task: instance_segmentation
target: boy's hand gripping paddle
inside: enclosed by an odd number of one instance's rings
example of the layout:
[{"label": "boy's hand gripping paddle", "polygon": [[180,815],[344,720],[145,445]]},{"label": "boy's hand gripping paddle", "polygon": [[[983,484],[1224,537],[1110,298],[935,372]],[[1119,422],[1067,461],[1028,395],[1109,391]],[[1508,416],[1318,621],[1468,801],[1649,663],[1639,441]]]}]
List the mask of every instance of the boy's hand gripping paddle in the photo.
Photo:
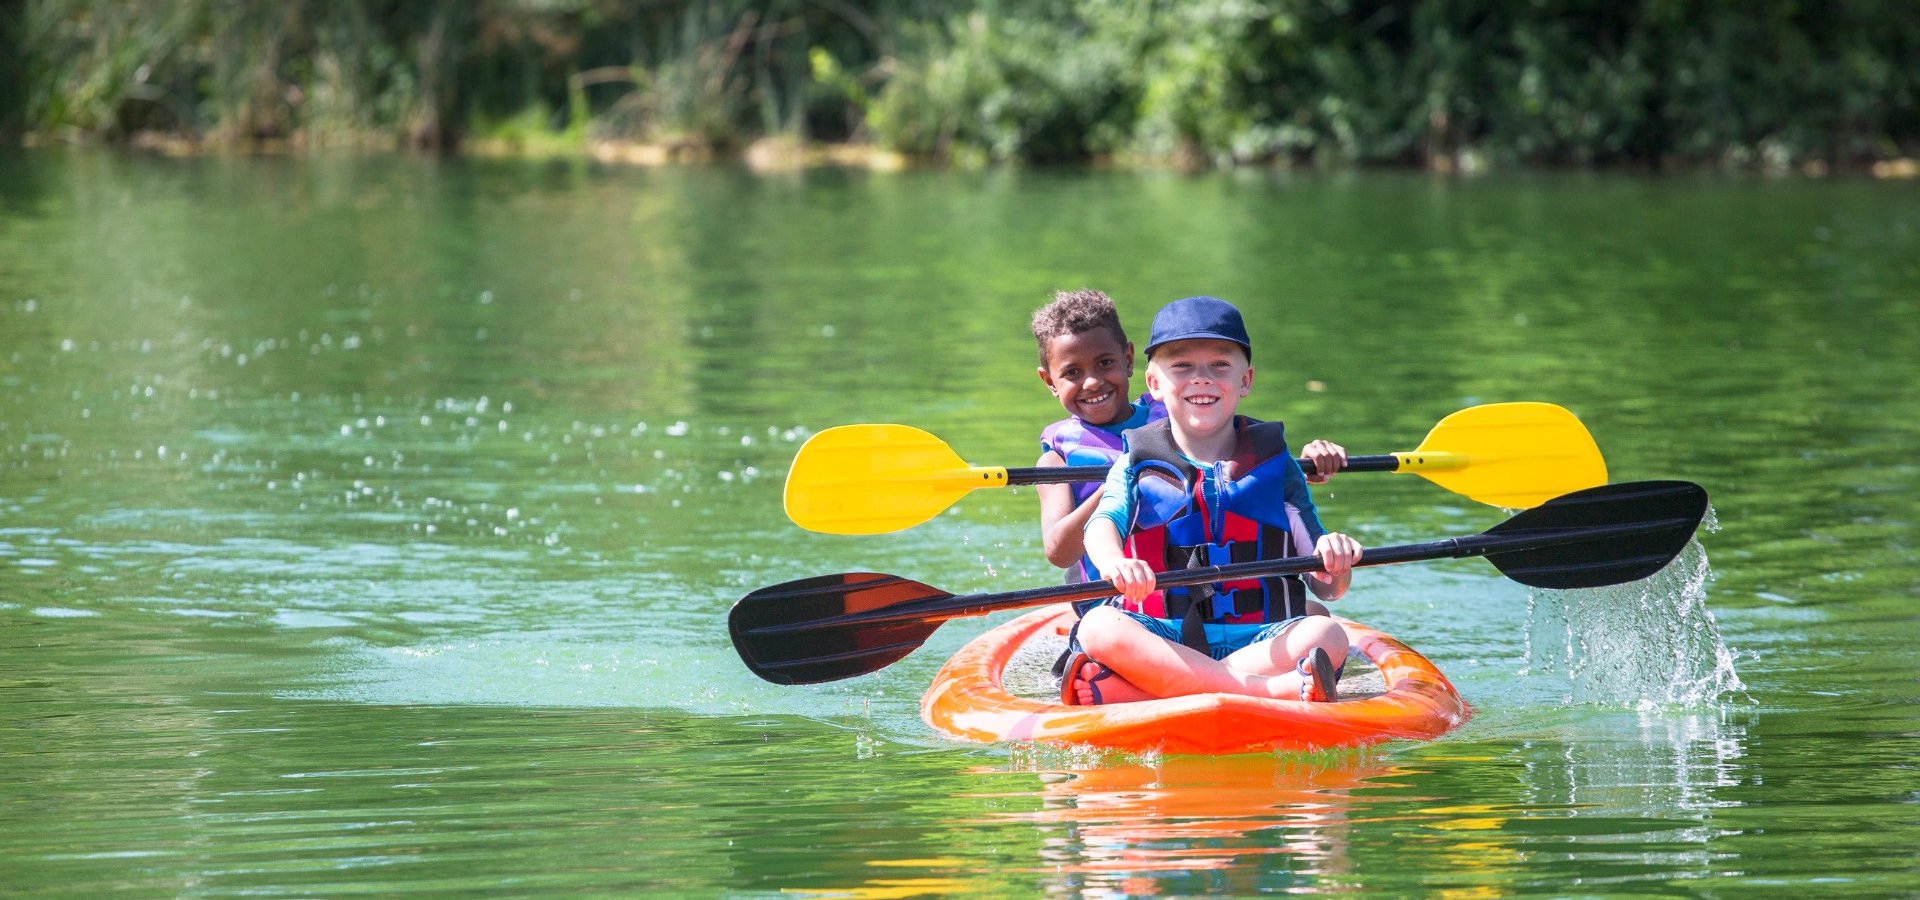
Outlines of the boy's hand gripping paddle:
[{"label": "boy's hand gripping paddle", "polygon": [[[907,529],[932,518],[972,491],[983,488],[1105,479],[1108,469],[1100,466],[1021,468],[970,466],[935,435],[905,425],[863,424],[832,427],[811,436],[799,450],[785,482],[784,507],[791,521],[808,530],[836,534],[879,534]],[[1418,474],[1449,490],[1486,504],[1512,509],[1530,508],[1567,492],[1607,483],[1606,465],[1590,433],[1569,410],[1549,403],[1518,402],[1481,405],[1458,411],[1439,421],[1415,450],[1385,455],[1350,457],[1344,472],[1382,471]],[[1300,461],[1311,475],[1310,462]]]},{"label": "boy's hand gripping paddle", "polygon": [[[1047,603],[1113,596],[1112,584],[1104,581],[960,597],[896,576],[872,573],[845,573],[788,582],[754,591],[735,603],[729,615],[729,630],[736,650],[754,674],[777,684],[807,684],[842,679],[876,671],[913,652],[947,619]],[[1359,566],[1482,555],[1509,578],[1534,587],[1564,589],[1604,586],[1645,578],[1660,570],[1685,547],[1705,512],[1709,498],[1701,486],[1681,481],[1649,481],[1600,486],[1555,498],[1476,535],[1364,550]],[[1309,556],[1247,562],[1160,574],[1157,586],[1168,587],[1319,571],[1319,557]]]}]

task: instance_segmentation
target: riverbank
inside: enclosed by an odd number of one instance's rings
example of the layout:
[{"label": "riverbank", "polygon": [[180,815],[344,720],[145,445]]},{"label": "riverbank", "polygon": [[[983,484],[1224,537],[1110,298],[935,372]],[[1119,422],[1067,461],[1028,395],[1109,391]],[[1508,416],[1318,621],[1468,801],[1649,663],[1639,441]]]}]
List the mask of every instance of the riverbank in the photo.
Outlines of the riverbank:
[{"label": "riverbank", "polygon": [[[646,141],[573,138],[561,135],[469,138],[451,155],[493,159],[535,159],[580,158],[606,164],[646,167],[685,165],[740,165],[755,172],[777,172],[824,168],[841,168],[888,172],[915,168],[971,169],[1013,164],[977,159],[945,160],[905,154],[868,143],[807,141],[789,136],[762,138],[738,149],[718,148],[695,141]],[[338,152],[379,154],[412,152],[390,139],[368,137],[319,145],[300,136],[230,142],[156,131],[141,131],[114,145],[131,151],[177,157],[231,155],[299,155]],[[1818,178],[1834,175],[1853,175],[1885,180],[1920,180],[1920,158],[1898,157],[1835,167],[1823,160],[1808,160],[1795,165],[1737,158],[1716,164],[1674,160],[1665,161],[1656,171],[1670,173],[1710,171]],[[1481,154],[1462,152],[1403,167],[1441,174],[1470,176],[1495,171],[1562,171],[1572,168],[1596,171],[1646,170],[1644,166],[1597,165],[1581,167],[1489,164]],[[1209,168],[1207,162],[1188,153],[1168,157],[1102,156],[1077,164],[1084,168],[1197,171]],[[30,134],[21,139],[21,146],[43,148],[104,143],[87,138]],[[1354,168],[1353,164],[1293,164],[1281,161],[1239,168],[1295,169]],[[1396,168],[1374,164],[1367,169]]]}]

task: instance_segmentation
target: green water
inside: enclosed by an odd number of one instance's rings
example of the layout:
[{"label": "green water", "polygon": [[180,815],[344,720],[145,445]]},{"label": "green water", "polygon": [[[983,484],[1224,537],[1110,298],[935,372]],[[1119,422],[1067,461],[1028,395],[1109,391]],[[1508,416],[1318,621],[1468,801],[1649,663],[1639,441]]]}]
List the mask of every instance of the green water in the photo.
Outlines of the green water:
[{"label": "green water", "polygon": [[[1364,895],[1912,895],[1920,891],[1920,692],[1914,549],[1920,441],[1920,185],[1559,175],[1454,182],[1407,175],[869,174],[606,169],[573,164],[151,159],[39,152],[0,159],[0,882],[27,892],[304,895],[473,890],[760,895],[1358,892]],[[1235,300],[1250,316],[1259,379],[1247,409],[1365,453],[1410,448],[1446,412],[1481,401],[1548,399],[1581,415],[1618,479],[1685,477],[1711,490],[1717,524],[1669,573],[1628,588],[1533,596],[1480,562],[1398,565],[1365,571],[1339,611],[1404,638],[1450,673],[1476,715],[1444,740],[1302,756],[1140,758],[947,742],[918,721],[917,699],[940,662],[987,622],[949,623],[916,655],[872,677],[801,689],[762,684],[734,658],[722,622],[738,595],[788,578],[850,570],[891,571],[962,593],[1048,584],[1030,491],[981,492],[926,527],[874,539],[808,535],[781,516],[779,485],[800,440],[835,423],[893,420],[930,429],[977,463],[1029,464],[1039,427],[1061,413],[1037,382],[1025,315],[1054,289],[1089,285],[1112,292],[1137,335],[1162,301],[1203,291]],[[1414,478],[1352,474],[1319,493],[1323,517],[1374,546],[1475,532],[1500,515]]]}]

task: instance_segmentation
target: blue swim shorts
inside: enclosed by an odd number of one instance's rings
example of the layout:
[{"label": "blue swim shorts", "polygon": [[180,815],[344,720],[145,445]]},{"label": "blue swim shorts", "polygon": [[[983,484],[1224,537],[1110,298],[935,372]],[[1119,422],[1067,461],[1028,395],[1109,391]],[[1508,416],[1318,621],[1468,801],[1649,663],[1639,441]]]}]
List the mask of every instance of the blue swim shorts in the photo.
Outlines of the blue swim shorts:
[{"label": "blue swim shorts", "polygon": [[[1217,660],[1221,660],[1239,650],[1258,642],[1276,638],[1304,617],[1297,616],[1279,622],[1250,624],[1204,624],[1209,656]],[[1176,644],[1181,643],[1181,620],[1152,617],[1135,611],[1121,610],[1155,635]]]}]

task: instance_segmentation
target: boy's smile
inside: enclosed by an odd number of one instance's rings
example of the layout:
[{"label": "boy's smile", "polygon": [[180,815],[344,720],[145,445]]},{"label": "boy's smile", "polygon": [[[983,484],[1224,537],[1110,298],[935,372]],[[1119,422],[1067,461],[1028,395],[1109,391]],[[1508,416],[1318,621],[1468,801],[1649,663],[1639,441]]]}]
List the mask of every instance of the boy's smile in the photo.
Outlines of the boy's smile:
[{"label": "boy's smile", "polygon": [[1039,376],[1068,412],[1092,424],[1107,424],[1125,419],[1133,409],[1128,395],[1132,364],[1132,345],[1120,342],[1105,328],[1095,328],[1082,332],[1054,336],[1048,344],[1047,365],[1038,370]]},{"label": "boy's smile", "polygon": [[1248,393],[1254,372],[1240,345],[1224,340],[1197,339],[1172,342],[1157,348],[1149,363],[1146,380],[1149,390],[1166,405],[1170,418],[1185,429],[1197,433],[1212,432],[1231,423],[1240,398]]}]

